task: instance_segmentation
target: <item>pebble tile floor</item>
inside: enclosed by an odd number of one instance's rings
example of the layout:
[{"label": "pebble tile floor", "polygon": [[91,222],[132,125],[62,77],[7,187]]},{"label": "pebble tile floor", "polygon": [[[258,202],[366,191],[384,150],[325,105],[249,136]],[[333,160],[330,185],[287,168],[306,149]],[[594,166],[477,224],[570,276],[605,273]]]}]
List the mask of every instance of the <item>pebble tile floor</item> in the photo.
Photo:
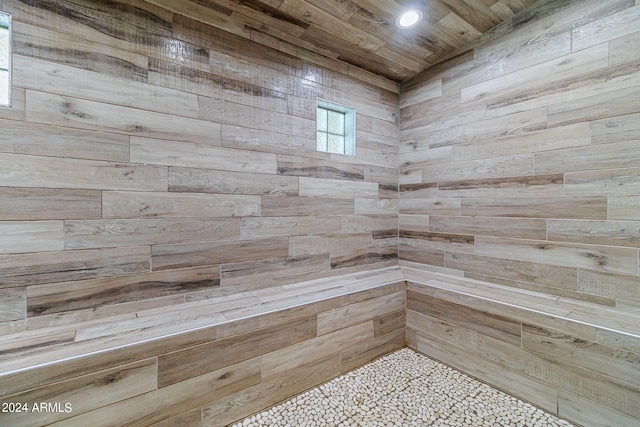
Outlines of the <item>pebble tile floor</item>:
[{"label": "pebble tile floor", "polygon": [[277,426],[282,427],[356,427],[399,426],[523,427],[574,426],[567,422],[418,353],[408,349],[402,349],[292,398],[270,409],[252,416],[233,425],[237,427]]}]

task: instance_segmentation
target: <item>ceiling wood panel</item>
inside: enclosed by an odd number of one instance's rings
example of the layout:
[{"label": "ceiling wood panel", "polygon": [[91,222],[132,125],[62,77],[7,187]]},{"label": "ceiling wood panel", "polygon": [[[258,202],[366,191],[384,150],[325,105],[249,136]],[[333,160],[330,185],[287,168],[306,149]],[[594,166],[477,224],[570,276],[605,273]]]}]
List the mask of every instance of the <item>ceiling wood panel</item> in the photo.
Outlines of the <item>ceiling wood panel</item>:
[{"label": "ceiling wood panel", "polygon": [[[534,0],[244,0],[145,0],[149,2],[223,30],[315,62],[320,62],[321,57],[333,58],[368,72],[373,82],[381,77],[396,83],[403,82],[440,61],[447,56],[479,38],[485,33],[535,2]],[[395,26],[396,17],[409,5],[420,8],[424,14],[424,20],[414,28],[402,30]]]}]

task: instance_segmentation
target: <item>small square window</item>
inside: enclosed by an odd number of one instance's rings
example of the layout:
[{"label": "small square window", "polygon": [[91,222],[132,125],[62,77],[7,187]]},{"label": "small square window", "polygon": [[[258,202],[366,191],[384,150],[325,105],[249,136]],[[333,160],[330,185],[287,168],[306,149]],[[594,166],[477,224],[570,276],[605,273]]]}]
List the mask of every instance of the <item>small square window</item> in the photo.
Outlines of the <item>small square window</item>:
[{"label": "small square window", "polygon": [[332,153],[351,155],[355,155],[355,109],[318,99],[317,102],[317,151]]}]

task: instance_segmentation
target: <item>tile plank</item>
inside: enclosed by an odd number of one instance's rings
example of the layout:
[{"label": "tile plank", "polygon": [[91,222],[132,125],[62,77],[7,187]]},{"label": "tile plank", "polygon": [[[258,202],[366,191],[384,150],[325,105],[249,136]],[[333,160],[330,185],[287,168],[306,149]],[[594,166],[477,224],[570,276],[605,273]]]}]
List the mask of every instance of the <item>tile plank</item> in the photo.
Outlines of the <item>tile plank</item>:
[{"label": "tile plank", "polygon": [[283,324],[266,328],[240,335],[210,342],[171,353],[162,355],[158,359],[158,383],[160,388],[180,383],[203,374],[224,368],[230,359],[239,363],[315,337],[316,333],[316,317],[312,316]]},{"label": "tile plank", "polygon": [[109,277],[146,272],[150,271],[150,250],[148,246],[132,246],[130,247],[81,250],[67,250],[60,252],[46,252],[22,254],[10,254],[0,255],[0,262],[3,266],[3,279],[0,288],[49,283],[98,277]]},{"label": "tile plank", "polygon": [[150,245],[159,244],[176,244],[191,241],[201,242],[206,241],[227,240],[240,237],[240,218],[195,218],[191,219],[173,218],[158,218],[156,219],[115,219],[93,220],[80,220],[66,221],[64,228],[65,249],[73,249],[134,246],[142,244]]},{"label": "tile plank", "polygon": [[152,218],[199,218],[258,216],[261,212],[261,197],[248,195],[224,195],[175,192],[162,193],[156,192],[132,192],[102,191],[102,219]]}]

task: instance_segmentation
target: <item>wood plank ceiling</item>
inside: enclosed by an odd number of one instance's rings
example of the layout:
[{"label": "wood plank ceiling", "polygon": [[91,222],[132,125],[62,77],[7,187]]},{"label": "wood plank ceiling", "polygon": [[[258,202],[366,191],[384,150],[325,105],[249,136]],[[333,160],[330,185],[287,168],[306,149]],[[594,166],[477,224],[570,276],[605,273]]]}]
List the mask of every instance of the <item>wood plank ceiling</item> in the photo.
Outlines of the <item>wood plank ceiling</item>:
[{"label": "wood plank ceiling", "polygon": [[[152,3],[262,44],[321,64],[322,56],[335,59],[399,83],[404,81],[441,60],[535,2],[536,0],[248,0],[145,0]],[[409,8],[418,8],[424,13],[424,19],[415,27],[403,30],[396,27],[395,22],[400,13]]]}]

